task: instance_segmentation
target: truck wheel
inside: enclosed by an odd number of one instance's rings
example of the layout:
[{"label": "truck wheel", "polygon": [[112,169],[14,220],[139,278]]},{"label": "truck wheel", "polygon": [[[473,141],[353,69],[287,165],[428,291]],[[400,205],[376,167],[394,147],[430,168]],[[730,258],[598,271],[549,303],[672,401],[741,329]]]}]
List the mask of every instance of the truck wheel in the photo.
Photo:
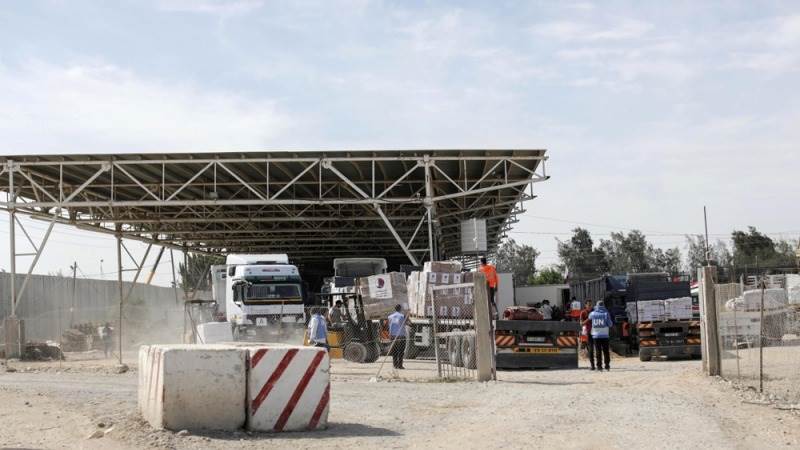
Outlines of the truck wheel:
[{"label": "truck wheel", "polygon": [[457,367],[463,367],[461,346],[462,344],[460,336],[450,336],[447,341],[447,349],[449,361],[452,366]]},{"label": "truck wheel", "polygon": [[462,355],[462,359],[464,367],[468,369],[477,369],[476,359],[475,340],[475,336],[465,336],[462,340],[461,351]]},{"label": "truck wheel", "polygon": [[363,363],[367,361],[368,351],[365,345],[359,342],[349,342],[345,347],[343,353],[343,357],[348,361],[359,363]]},{"label": "truck wheel", "polygon": [[364,362],[371,363],[377,361],[381,355],[381,351],[380,344],[376,343],[367,347],[367,354]]},{"label": "truck wheel", "polygon": [[652,357],[650,354],[640,352],[639,355],[640,361],[644,362],[651,361]]}]

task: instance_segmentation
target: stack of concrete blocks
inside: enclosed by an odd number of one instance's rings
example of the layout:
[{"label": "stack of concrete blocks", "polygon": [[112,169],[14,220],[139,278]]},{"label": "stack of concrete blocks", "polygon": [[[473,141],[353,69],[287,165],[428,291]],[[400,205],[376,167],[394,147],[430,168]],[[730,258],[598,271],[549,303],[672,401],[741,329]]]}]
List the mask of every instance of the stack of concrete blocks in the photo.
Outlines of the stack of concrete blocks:
[{"label": "stack of concrete blocks", "polygon": [[692,306],[692,301],[691,297],[683,297],[679,298],[673,298],[664,300],[665,320],[687,320],[692,319],[693,315]]},{"label": "stack of concrete blocks", "polygon": [[323,348],[265,344],[231,343],[207,345],[163,345],[141,346],[139,356],[139,383],[138,402],[141,415],[156,429],[186,430],[219,430],[232,431],[245,427],[249,430],[270,432],[326,429],[330,402],[329,357]]},{"label": "stack of concrete blocks", "polygon": [[[756,312],[761,310],[762,300],[762,289],[746,290],[742,296],[734,298],[726,302],[725,308],[730,311],[737,311]],[[770,288],[763,291],[763,307],[765,311],[774,310],[780,310],[785,308],[788,302],[787,291],[782,288]]]},{"label": "stack of concrete blocks", "polygon": [[201,344],[212,344],[233,341],[233,336],[231,323],[227,322],[210,322],[197,325],[197,341]]},{"label": "stack of concrete blocks", "polygon": [[392,272],[385,274],[374,275],[367,277],[362,277],[358,279],[358,291],[362,298],[365,316],[368,320],[383,319],[393,312],[398,304],[406,311],[408,308],[408,302],[407,281],[405,273],[401,272]]},{"label": "stack of concrete blocks", "polygon": [[[436,306],[436,316],[442,318],[471,318],[474,312],[473,289],[469,287],[456,287],[444,290],[438,290],[433,295],[430,288],[438,286],[472,283],[474,274],[470,272],[413,272],[409,278],[409,302],[411,314],[418,317],[432,317],[434,305]],[[435,295],[435,299],[431,297]]]}]

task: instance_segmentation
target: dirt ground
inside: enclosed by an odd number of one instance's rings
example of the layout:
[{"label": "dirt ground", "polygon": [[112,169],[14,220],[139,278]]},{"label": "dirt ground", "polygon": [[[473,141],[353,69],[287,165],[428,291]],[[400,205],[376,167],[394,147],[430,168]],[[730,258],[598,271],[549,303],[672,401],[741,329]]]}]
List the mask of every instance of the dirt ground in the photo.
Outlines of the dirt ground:
[{"label": "dirt ground", "polygon": [[795,411],[778,409],[750,391],[736,389],[726,382],[700,375],[700,361],[656,361],[643,363],[634,358],[613,360],[611,372],[599,373],[585,370],[499,372],[497,382],[434,382],[435,364],[430,361],[408,361],[404,372],[393,375],[390,363],[376,382],[377,364],[361,365],[335,360],[332,366],[332,399],[328,430],[315,432],[270,434],[240,432],[179,435],[169,431],[153,431],[136,413],[135,354],[125,355],[132,371],[117,374],[114,362],[100,359],[98,354],[68,354],[67,362],[11,362],[0,369],[0,447],[115,449],[146,448],[208,449],[227,448],[394,448],[417,447],[442,448],[621,448],[625,447],[680,448],[788,448],[800,446],[800,415]]}]

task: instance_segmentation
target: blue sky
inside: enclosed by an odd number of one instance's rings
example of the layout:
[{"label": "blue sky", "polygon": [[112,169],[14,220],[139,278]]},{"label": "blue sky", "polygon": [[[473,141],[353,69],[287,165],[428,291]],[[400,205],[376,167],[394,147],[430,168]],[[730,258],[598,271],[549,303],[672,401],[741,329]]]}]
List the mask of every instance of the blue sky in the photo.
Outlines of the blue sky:
[{"label": "blue sky", "polygon": [[[532,1],[458,2],[183,0],[96,2],[54,1],[4,1],[0,10],[0,154],[136,152],[327,148],[547,147],[551,180],[536,186],[538,196],[511,237],[539,247],[543,264],[555,262],[555,237],[563,238],[580,221],[597,234],[628,227],[646,230],[660,246],[683,246],[681,234],[702,232],[702,205],[709,205],[711,233],[723,237],[732,229],[753,225],[776,236],[795,239],[800,235],[797,189],[800,133],[800,4],[793,2],[536,2]],[[60,230],[52,239],[68,242],[54,245],[39,271],[67,270],[76,242],[100,242],[110,249],[97,249],[113,262],[113,243],[72,230]],[[7,252],[0,252],[0,267],[8,267]],[[0,221],[0,234],[7,236],[7,221]],[[98,266],[93,254],[84,265]]]}]

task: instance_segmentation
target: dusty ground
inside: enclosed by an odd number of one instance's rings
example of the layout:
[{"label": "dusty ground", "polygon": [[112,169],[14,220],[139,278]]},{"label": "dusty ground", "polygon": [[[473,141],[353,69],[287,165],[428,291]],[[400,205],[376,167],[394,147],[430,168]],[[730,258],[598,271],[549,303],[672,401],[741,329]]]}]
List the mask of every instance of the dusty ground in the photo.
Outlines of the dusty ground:
[{"label": "dusty ground", "polygon": [[[420,447],[445,448],[521,448],[525,447],[590,448],[654,447],[659,448],[787,448],[800,446],[800,416],[764,403],[751,392],[733,389],[728,383],[700,376],[700,361],[653,362],[643,363],[633,359],[614,359],[612,372],[600,373],[585,370],[500,372],[498,383],[443,383],[430,381],[435,366],[429,361],[408,362],[402,378],[391,379],[391,371],[384,366],[384,381],[369,381],[377,373],[377,365],[358,365],[336,360],[332,369],[332,404],[329,430],[314,433],[250,434],[243,432],[179,436],[168,431],[153,431],[136,416],[136,370],[117,375],[113,362],[98,360],[96,354],[70,354],[67,362],[32,363],[12,362],[13,373],[0,369],[0,445],[8,447],[41,448],[169,448],[190,449],[287,447],[300,448],[387,448]],[[101,438],[88,439],[96,430],[110,430]]]}]

